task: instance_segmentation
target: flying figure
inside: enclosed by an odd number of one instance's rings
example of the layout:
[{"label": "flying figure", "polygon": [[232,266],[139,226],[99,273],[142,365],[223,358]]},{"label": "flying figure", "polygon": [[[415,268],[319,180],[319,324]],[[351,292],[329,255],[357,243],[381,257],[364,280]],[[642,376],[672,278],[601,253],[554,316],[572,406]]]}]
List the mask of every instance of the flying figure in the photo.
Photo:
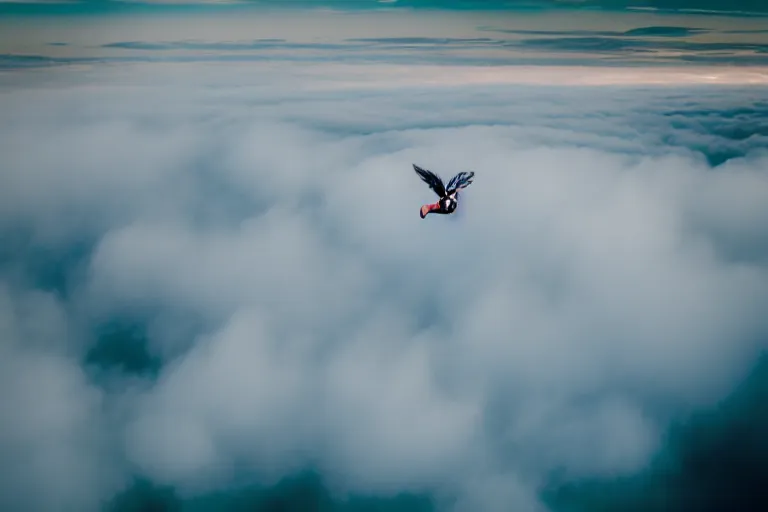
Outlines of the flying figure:
[{"label": "flying figure", "polygon": [[422,206],[420,212],[420,216],[423,220],[429,213],[444,214],[450,214],[454,212],[458,205],[458,192],[471,184],[475,173],[472,171],[462,171],[455,175],[448,183],[447,188],[443,183],[440,177],[428,170],[423,169],[413,163],[414,170],[420,177],[438,195],[439,200],[432,204],[427,204]]}]

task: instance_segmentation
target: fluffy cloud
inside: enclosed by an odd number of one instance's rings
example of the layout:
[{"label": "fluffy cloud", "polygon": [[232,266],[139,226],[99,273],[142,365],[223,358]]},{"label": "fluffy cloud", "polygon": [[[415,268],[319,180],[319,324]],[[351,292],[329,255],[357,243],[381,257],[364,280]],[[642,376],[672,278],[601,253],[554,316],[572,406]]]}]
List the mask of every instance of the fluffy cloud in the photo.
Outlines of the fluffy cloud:
[{"label": "fluffy cloud", "polygon": [[[572,477],[622,474],[642,469],[659,447],[661,435],[671,418],[714,403],[730,391],[768,339],[762,307],[768,299],[768,243],[762,229],[768,219],[768,174],[759,90],[739,89],[550,88],[469,86],[432,89],[392,85],[355,90],[355,76],[336,77],[346,89],[296,90],[289,71],[262,77],[241,68],[197,65],[123,83],[121,70],[91,70],[89,86],[65,79],[56,87],[8,88],[0,101],[5,116],[0,225],[4,239],[16,241],[3,253],[2,346],[2,493],[9,504],[70,504],[80,510],[94,509],[134,472],[192,497],[246,482],[269,484],[309,467],[318,468],[334,491],[389,496],[402,491],[431,492],[457,510],[542,509],[537,492],[551,471],[562,470]],[[163,362],[157,377],[121,375],[112,367],[101,368],[115,379],[104,385],[85,362],[102,321],[124,318],[143,325],[148,350]],[[419,219],[418,207],[434,197],[413,172],[413,162],[444,175],[470,168],[478,173],[456,217]],[[47,250],[53,263],[75,243],[88,247],[77,264],[64,268],[68,286],[42,291],[27,252]],[[724,151],[735,158],[715,169],[709,162]],[[746,122],[754,136],[733,135]]]},{"label": "fluffy cloud", "polygon": [[108,419],[102,413],[104,394],[88,382],[85,373],[78,363],[71,345],[71,330],[65,310],[58,300],[50,294],[34,291],[13,292],[4,282],[0,288],[0,382],[0,451],[3,461],[0,482],[0,505],[8,509],[52,510],[64,505],[93,510],[123,483],[115,462],[121,455],[115,451],[107,427]]}]

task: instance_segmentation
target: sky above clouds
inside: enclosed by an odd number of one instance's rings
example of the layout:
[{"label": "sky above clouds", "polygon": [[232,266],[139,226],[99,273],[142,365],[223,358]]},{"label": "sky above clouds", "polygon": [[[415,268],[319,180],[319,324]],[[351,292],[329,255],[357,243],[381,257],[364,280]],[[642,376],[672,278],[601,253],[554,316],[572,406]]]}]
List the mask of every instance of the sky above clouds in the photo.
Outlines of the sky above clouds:
[{"label": "sky above clouds", "polygon": [[[768,173],[768,103],[759,20],[742,17],[547,12],[523,18],[478,12],[312,13],[298,10],[245,17],[226,13],[169,17],[159,14],[15,17],[0,29],[0,182],[0,509],[145,510],[153,504],[168,510],[354,510],[525,511],[652,509],[659,487],[680,511],[704,503],[737,507],[766,473],[753,454],[767,454],[758,431],[768,420],[758,406],[766,388],[761,356],[768,342]],[[448,178],[462,169],[477,172],[455,216],[418,218],[418,208],[435,197],[412,170],[414,163]],[[721,474],[700,469],[713,457],[732,461]],[[758,9],[747,2],[729,9]]]},{"label": "sky above clouds", "polygon": [[694,15],[679,13],[663,15],[642,11],[547,10],[542,12],[397,9],[372,10],[276,9],[258,5],[221,7],[211,6],[191,7],[181,14],[168,7],[129,5],[115,12],[95,10],[88,15],[88,5],[66,6],[81,10],[66,16],[32,16],[12,15],[17,5],[8,4],[8,17],[0,25],[0,69],[75,64],[157,62],[206,62],[217,61],[251,63],[270,62],[314,63],[395,64],[499,66],[504,65],[649,67],[714,66],[765,68],[768,54],[768,35],[761,17]]}]

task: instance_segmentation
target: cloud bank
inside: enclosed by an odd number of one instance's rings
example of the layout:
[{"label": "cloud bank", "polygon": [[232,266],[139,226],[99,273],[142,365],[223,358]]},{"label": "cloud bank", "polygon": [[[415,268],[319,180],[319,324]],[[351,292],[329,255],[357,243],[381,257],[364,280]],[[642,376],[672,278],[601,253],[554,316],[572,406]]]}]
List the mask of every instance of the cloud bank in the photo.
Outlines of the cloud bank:
[{"label": "cloud bank", "polygon": [[[471,85],[434,88],[386,81],[374,89],[350,72],[329,83],[298,81],[290,65],[263,74],[259,69],[195,64],[142,74],[131,68],[101,67],[77,74],[5,75],[2,98],[0,253],[0,379],[0,503],[3,508],[96,510],[138,477],[173,489],[186,501],[222,491],[272,485],[308,469],[317,471],[336,501],[351,494],[384,497],[407,493],[430,495],[437,510],[547,510],[539,493],[554,472],[569,478],[609,478],[643,470],[659,450],[669,423],[727,397],[768,342],[764,304],[768,303],[768,165],[765,89],[712,87],[661,89]],[[417,208],[434,197],[412,171],[413,162],[447,176],[468,168],[478,173],[456,217],[419,219]]]}]

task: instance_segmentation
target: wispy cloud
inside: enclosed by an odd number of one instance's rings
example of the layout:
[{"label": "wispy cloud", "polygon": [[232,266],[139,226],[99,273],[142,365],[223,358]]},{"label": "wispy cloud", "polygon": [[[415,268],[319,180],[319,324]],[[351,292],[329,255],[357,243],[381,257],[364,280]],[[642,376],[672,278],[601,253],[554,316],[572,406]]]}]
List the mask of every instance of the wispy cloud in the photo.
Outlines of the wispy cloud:
[{"label": "wispy cloud", "polygon": [[[235,32],[224,32],[215,28],[232,23],[232,13],[211,21],[211,31],[204,39],[194,29],[191,18],[182,16],[177,27],[169,31],[149,22],[139,38],[133,38],[137,33],[117,25],[113,34],[109,31],[94,32],[91,36],[78,35],[69,29],[48,29],[51,43],[66,44],[67,50],[30,41],[12,25],[8,25],[8,34],[2,42],[4,67],[94,62],[260,62],[345,62],[408,65],[544,65],[664,67],[708,64],[751,67],[768,65],[768,43],[763,32],[749,23],[711,23],[663,25],[641,24],[620,30],[606,30],[582,27],[602,24],[584,19],[570,30],[553,30],[540,22],[527,29],[513,19],[499,17],[498,25],[480,24],[474,27],[442,13],[445,27],[458,24],[461,38],[435,25],[408,24],[402,14],[319,14],[313,24],[296,14],[298,22],[291,24],[289,14],[270,12],[253,21],[258,24],[250,29],[243,25]],[[357,28],[375,22],[383,25],[369,35]]]},{"label": "wispy cloud", "polygon": [[601,30],[534,30],[497,28],[490,26],[482,26],[479,30],[491,32],[498,32],[511,34],[524,35],[575,36],[604,37],[648,36],[659,37],[686,37],[709,32],[713,29],[673,26],[652,26],[640,27],[623,31]]}]

